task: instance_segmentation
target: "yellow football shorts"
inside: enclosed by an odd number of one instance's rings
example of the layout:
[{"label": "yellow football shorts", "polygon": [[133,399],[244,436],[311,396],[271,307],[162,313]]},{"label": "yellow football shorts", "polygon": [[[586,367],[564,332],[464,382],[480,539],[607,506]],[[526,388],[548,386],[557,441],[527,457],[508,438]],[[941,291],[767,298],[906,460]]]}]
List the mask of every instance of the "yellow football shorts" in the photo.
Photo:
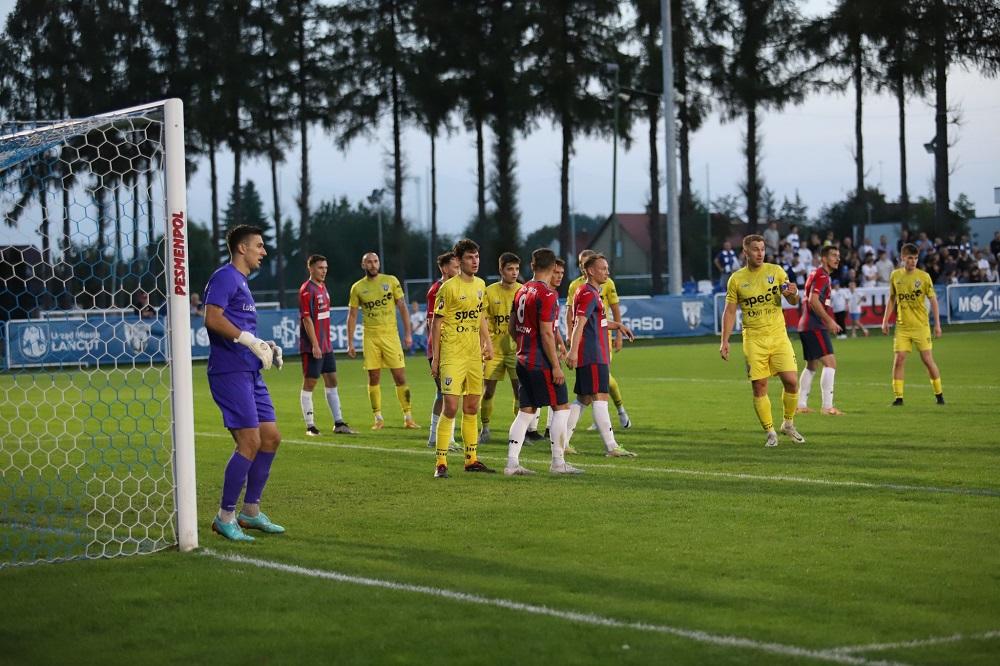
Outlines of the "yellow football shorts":
[{"label": "yellow football shorts", "polygon": [[363,340],[363,347],[364,369],[373,370],[385,368],[394,369],[406,367],[402,348],[398,333],[394,330],[383,332],[374,332],[370,334],[366,330]]},{"label": "yellow football shorts", "polygon": [[920,352],[927,351],[932,349],[932,338],[929,326],[922,329],[911,330],[896,328],[893,341],[893,352],[911,352],[914,347]]},{"label": "yellow football shorts", "polygon": [[484,378],[483,363],[481,357],[457,358],[450,360],[445,356],[439,367],[439,380],[442,393],[448,395],[482,395]]},{"label": "yellow football shorts", "polygon": [[797,372],[797,360],[791,343],[787,335],[743,339],[743,348],[746,364],[748,379],[753,381],[770,377],[782,372]]},{"label": "yellow football shorts", "polygon": [[517,359],[516,353],[498,355],[485,363],[484,378],[491,381],[499,381],[503,380],[505,375],[509,376],[513,381],[517,379],[516,371]]}]

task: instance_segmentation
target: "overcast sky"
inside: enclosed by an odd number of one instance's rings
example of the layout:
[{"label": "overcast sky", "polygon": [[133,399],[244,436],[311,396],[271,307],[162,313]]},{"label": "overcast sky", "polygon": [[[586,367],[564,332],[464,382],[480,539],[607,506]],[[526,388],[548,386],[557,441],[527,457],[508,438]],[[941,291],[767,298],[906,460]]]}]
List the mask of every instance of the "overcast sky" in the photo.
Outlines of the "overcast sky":
[{"label": "overcast sky", "polygon": [[[814,217],[823,205],[840,200],[854,187],[853,138],[854,96],[813,95],[803,104],[775,113],[764,113],[761,124],[762,148],[761,174],[779,199],[800,194]],[[974,203],[979,215],[996,215],[1000,207],[993,202],[993,189],[1000,186],[1000,82],[952,67],[949,80],[949,103],[960,111],[961,123],[950,131],[951,199],[964,192]],[[355,141],[346,152],[337,151],[331,138],[318,130],[312,133],[310,155],[314,204],[343,195],[356,202],[385,183],[391,146],[391,127],[385,122],[370,140]],[[559,221],[560,133],[545,119],[530,134],[517,139],[519,201],[524,232]],[[463,130],[437,142],[439,229],[446,234],[458,234],[475,213],[475,136]],[[690,162],[695,192],[703,198],[709,179],[711,195],[736,194],[745,169],[741,152],[743,123],[722,124],[716,113],[692,138]],[[864,152],[868,186],[879,186],[892,201],[900,195],[896,100],[885,95],[867,94],[864,100]],[[611,209],[612,142],[609,138],[578,140],[572,164],[571,200],[574,212],[606,216]],[[934,135],[932,99],[910,99],[907,110],[908,181],[911,198],[933,195],[933,157],[922,148]],[[617,209],[621,212],[641,212],[649,196],[645,125],[637,124],[632,134],[636,140],[629,152],[619,147]],[[403,142],[408,174],[421,180],[406,182],[404,215],[418,224],[427,224],[426,176],[429,171],[429,140],[419,130],[407,129]],[[188,199],[190,218],[205,223],[211,218],[207,159],[190,180]],[[297,154],[292,154],[279,176],[285,214],[293,214],[299,171]],[[266,162],[259,160],[244,164],[244,179],[254,180],[270,209],[270,180]],[[232,157],[225,153],[220,156],[220,191],[227,194],[232,183]],[[831,3],[826,0],[810,0],[803,5],[809,14],[823,12]],[[5,18],[14,2],[0,0],[0,14]],[[659,140],[662,173],[663,136]]]}]

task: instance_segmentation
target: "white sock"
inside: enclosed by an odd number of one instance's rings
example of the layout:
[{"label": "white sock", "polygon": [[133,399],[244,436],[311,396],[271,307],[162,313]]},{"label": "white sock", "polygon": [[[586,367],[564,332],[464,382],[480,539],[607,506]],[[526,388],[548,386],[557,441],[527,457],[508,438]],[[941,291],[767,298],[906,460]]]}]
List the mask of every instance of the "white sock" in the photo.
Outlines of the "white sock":
[{"label": "white sock", "polygon": [[528,429],[531,431],[537,432],[540,421],[540,417],[541,413],[540,409],[535,411],[534,417]]},{"label": "white sock", "polygon": [[833,395],[836,369],[831,367],[824,367],[821,373],[821,379],[822,409],[828,409],[833,407]]},{"label": "white sock", "polygon": [[313,395],[311,391],[310,391],[301,390],[300,395],[300,404],[303,417],[307,426],[315,426],[314,419]]},{"label": "white sock", "polygon": [[224,523],[231,523],[235,522],[235,511],[230,511],[224,510],[220,508],[218,514],[220,521]]},{"label": "white sock", "polygon": [[335,423],[341,422],[343,420],[341,407],[339,397],[338,388],[335,387],[325,389],[326,400],[333,416]]},{"label": "white sock", "polygon": [[815,372],[805,367],[800,375],[799,388],[798,406],[803,408],[807,406],[809,396]]},{"label": "white sock", "polygon": [[432,444],[436,444],[436,434],[437,424],[440,417],[432,411],[430,422],[430,427],[428,439],[428,443]]},{"label": "white sock", "polygon": [[244,503],[240,512],[250,517],[256,517],[260,512],[260,506],[259,502],[257,503]]},{"label": "white sock", "polygon": [[613,433],[607,401],[596,400],[592,403],[595,423],[606,448],[609,452],[613,450],[618,446]]},{"label": "white sock", "polygon": [[[554,409],[551,407],[547,408],[546,423],[546,428],[551,430],[553,422],[553,415]],[[568,418],[568,410],[563,410],[567,412],[567,420]]]},{"label": "white sock", "polygon": [[618,414],[623,416],[627,415],[625,408],[623,403],[622,405],[618,406],[617,409]]},{"label": "white sock", "polygon": [[529,426],[534,418],[534,414],[523,411],[519,411],[510,427],[508,435],[508,454],[507,467],[512,468],[519,466],[519,456],[527,430]]},{"label": "white sock", "polygon": [[550,430],[550,435],[552,458],[552,464],[560,464],[564,463],[564,448],[567,432],[567,427],[569,416],[569,410],[561,410],[557,411],[550,408],[551,425],[549,426]]},{"label": "white sock", "polygon": [[567,441],[571,438],[585,406],[576,399],[570,406],[569,413],[569,418],[567,426]]}]

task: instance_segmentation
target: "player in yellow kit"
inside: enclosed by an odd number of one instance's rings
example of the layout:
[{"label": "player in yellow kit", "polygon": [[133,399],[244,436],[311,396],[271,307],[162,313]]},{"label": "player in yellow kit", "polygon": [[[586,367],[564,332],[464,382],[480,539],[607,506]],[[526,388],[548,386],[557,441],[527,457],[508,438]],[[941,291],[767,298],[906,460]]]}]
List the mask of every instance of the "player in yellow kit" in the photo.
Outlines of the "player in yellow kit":
[{"label": "player in yellow kit", "polygon": [[515,416],[519,410],[518,397],[518,382],[516,372],[517,359],[515,343],[509,332],[509,321],[515,295],[522,285],[518,281],[520,269],[520,258],[511,252],[503,252],[499,258],[500,281],[487,286],[484,308],[489,326],[494,358],[486,363],[484,371],[484,389],[480,414],[482,429],[479,435],[478,444],[486,444],[490,438],[490,423],[493,410],[493,398],[499,381],[503,380],[505,376],[509,377],[513,391],[513,412]]},{"label": "player in yellow kit", "polygon": [[476,276],[479,266],[479,247],[473,240],[464,239],[455,244],[454,253],[460,264],[460,273],[443,284],[437,293],[432,333],[433,356],[431,368],[432,375],[439,380],[444,402],[437,428],[435,478],[448,478],[447,454],[452,425],[457,414],[460,398],[462,405],[461,433],[465,451],[465,472],[494,472],[477,459],[477,419],[480,397],[483,391],[483,361],[489,361],[494,356],[484,309],[485,282]]},{"label": "player in yellow kit", "polygon": [[[572,338],[573,317],[569,314],[572,309],[573,300],[576,292],[586,281],[586,275],[582,268],[585,261],[597,253],[589,248],[579,252],[578,261],[581,275],[572,281],[568,287],[567,298],[567,312],[566,317],[567,341]],[[600,287],[602,303],[609,318],[621,323],[622,319],[620,307],[620,301],[614,281],[610,278]],[[624,429],[630,428],[632,424],[624,406],[622,394],[617,380],[613,375],[609,375],[609,394],[617,409],[620,426]],[[609,331],[609,345],[616,353],[622,350],[623,338],[620,330]],[[570,431],[575,429],[576,423],[571,423]],[[609,367],[614,355],[609,356]]]},{"label": "player in yellow kit", "polygon": [[904,365],[908,354],[915,346],[927,370],[938,405],[944,405],[940,374],[932,353],[932,340],[925,300],[929,300],[934,323],[934,337],[941,337],[942,333],[937,299],[930,276],[924,271],[916,268],[918,257],[917,246],[907,243],[900,248],[903,267],[893,271],[890,277],[890,294],[882,324],[882,332],[887,335],[892,314],[896,312],[896,325],[893,345],[894,355],[892,374],[893,406],[903,406]]},{"label": "player in yellow kit", "polygon": [[381,411],[381,397],[380,380],[382,367],[390,369],[396,388],[396,394],[402,408],[405,428],[414,429],[420,427],[413,421],[410,390],[406,382],[404,357],[397,327],[396,312],[400,313],[403,323],[405,348],[413,346],[409,313],[402,289],[397,278],[390,275],[380,274],[380,262],[377,253],[370,252],[363,255],[361,264],[366,276],[352,285],[349,298],[349,311],[347,325],[348,348],[347,353],[352,359],[356,356],[354,336],[359,310],[362,311],[364,332],[363,343],[364,368],[369,372],[368,393],[375,420],[372,429],[376,430],[384,428],[384,420]]},{"label": "player in yellow kit", "polygon": [[795,354],[788,336],[781,304],[782,295],[791,305],[797,305],[800,299],[795,283],[790,281],[781,266],[764,262],[765,242],[762,235],[748,235],[743,240],[743,249],[748,263],[731,275],[727,286],[726,305],[723,317],[720,350],[720,355],[724,361],[729,359],[729,338],[735,326],[737,307],[743,311],[742,326],[743,349],[748,377],[751,382],[755,412],[767,436],[765,447],[777,447],[778,441],[773,425],[770,400],[767,391],[769,377],[777,374],[783,385],[782,402],[784,419],[780,431],[798,443],[804,443],[806,439],[795,429],[794,422],[798,398],[798,372]]}]

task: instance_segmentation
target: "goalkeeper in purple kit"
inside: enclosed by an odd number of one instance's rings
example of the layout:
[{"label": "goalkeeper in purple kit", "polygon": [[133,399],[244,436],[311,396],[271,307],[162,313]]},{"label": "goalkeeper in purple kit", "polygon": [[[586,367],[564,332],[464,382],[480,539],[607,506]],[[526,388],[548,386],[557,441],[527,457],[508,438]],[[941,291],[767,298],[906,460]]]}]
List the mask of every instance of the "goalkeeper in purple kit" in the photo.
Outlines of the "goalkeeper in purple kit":
[{"label": "goalkeeper in purple kit", "polygon": [[[222,413],[224,425],[232,434],[236,447],[226,467],[220,509],[212,524],[212,530],[233,541],[254,541],[240,528],[257,529],[267,533],[283,533],[285,528],[272,522],[260,509],[260,502],[281,437],[276,425],[275,411],[260,371],[283,366],[282,349],[272,341],[264,341],[257,337],[256,305],[247,283],[247,275],[259,269],[266,252],[260,228],[240,224],[227,233],[227,245],[231,255],[230,262],[214,271],[205,289],[205,324],[209,334],[210,350],[207,371],[211,393]],[[246,490],[241,511],[236,515],[236,504],[245,485]]]}]

